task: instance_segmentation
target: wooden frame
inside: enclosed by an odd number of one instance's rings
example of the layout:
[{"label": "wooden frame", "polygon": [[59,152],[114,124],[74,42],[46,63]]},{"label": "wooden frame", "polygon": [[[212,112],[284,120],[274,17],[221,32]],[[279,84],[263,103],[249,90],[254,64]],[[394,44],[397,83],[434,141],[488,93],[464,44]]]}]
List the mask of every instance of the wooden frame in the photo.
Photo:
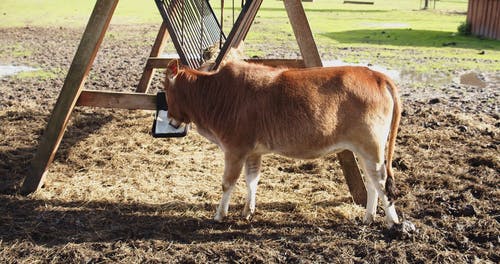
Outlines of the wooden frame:
[{"label": "wooden frame", "polygon": [[78,98],[82,90],[84,82],[89,72],[109,24],[113,13],[118,3],[118,0],[108,1],[102,0],[98,0],[90,17],[86,28],[67,75],[63,86],[55,105],[45,130],[41,138],[39,146],[30,166],[29,170],[21,189],[21,194],[27,194],[38,190],[43,184],[48,167],[52,161],[61,141],[69,119]]},{"label": "wooden frame", "polygon": [[[163,22],[161,25],[154,44],[150,53],[150,58],[154,58],[159,57],[164,49],[165,44],[168,37],[168,33],[166,23]],[[154,62],[149,59],[146,65],[142,76],[137,87],[136,92],[143,93],[147,93],[154,72],[155,66]]]},{"label": "wooden frame", "polygon": [[[71,114],[75,106],[85,106],[115,108],[156,110],[155,95],[146,94],[155,68],[164,68],[170,59],[159,58],[168,35],[164,22],[161,26],[135,93],[124,93],[104,91],[90,91],[82,89],[84,82],[89,72],[119,0],[97,0],[68,73],[45,130],[40,141],[39,147],[31,163],[21,189],[21,194],[28,194],[36,191],[43,185],[47,170],[53,159],[63,136]],[[282,65],[294,67],[315,67],[322,66],[322,64],[301,0],[285,0],[284,4],[302,55],[303,60],[248,60],[274,66]],[[347,150],[337,155],[354,201],[362,206],[366,206],[366,192],[360,172],[353,154]]]},{"label": "wooden frame", "polygon": [[344,1],[343,4],[361,4],[368,5],[372,5],[375,3],[372,1]]}]

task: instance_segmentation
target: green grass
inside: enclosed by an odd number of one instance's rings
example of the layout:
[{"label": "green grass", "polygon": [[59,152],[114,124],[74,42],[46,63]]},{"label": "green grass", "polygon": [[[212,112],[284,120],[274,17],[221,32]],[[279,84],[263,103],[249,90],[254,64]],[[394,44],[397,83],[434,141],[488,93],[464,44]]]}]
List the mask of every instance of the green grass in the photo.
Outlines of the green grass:
[{"label": "green grass", "polygon": [[14,57],[27,57],[31,55],[32,53],[32,51],[22,46],[22,45],[18,43],[16,44],[10,48],[10,54]]},{"label": "green grass", "polygon": [[35,78],[39,79],[44,80],[52,79],[58,76],[57,73],[53,72],[54,71],[40,70],[37,70],[33,71],[29,71],[21,72],[15,75],[14,74],[14,78],[21,79]]},{"label": "green grass", "polygon": [[[78,1],[56,0],[1,0],[0,5],[1,27],[45,26],[56,26],[81,27],[85,26],[92,11],[95,1]],[[113,18],[112,23],[123,24],[146,23],[161,23],[161,18],[154,2],[155,1],[121,0],[118,5]]]},{"label": "green grass", "polygon": [[[346,5],[339,1],[319,1],[304,4],[310,23],[318,44],[333,43],[353,45],[368,44],[399,46],[434,47],[442,47],[443,44],[456,42],[456,47],[483,49],[500,50],[500,41],[482,40],[475,37],[457,36],[457,27],[466,19],[467,1],[449,1],[443,0],[438,2],[435,9],[425,10],[419,10],[418,1],[375,1],[375,5]],[[280,10],[281,2],[277,1],[270,1],[266,3],[272,7],[262,6],[256,21],[267,26],[272,25],[273,32],[262,31],[257,34],[252,33],[248,36],[264,40],[275,38],[275,32],[291,32],[286,13]],[[379,34],[384,31],[390,34]]]},{"label": "green grass", "polygon": [[[375,5],[356,5],[342,4],[343,0],[317,0],[313,2],[303,2],[317,45],[323,49],[332,49],[355,48],[358,53],[339,54],[339,58],[348,61],[361,61],[365,58],[373,57],[374,52],[381,54],[379,62],[396,66],[405,65],[407,59],[435,57],[440,58],[463,58],[468,60],[456,64],[431,60],[424,66],[418,65],[414,67],[445,69],[449,67],[495,71],[500,70],[499,63],[489,63],[485,66],[480,62],[485,59],[498,62],[500,58],[500,41],[481,39],[477,37],[459,35],[456,28],[466,20],[467,0],[443,0],[436,2],[436,9],[422,10],[417,0],[375,0]],[[36,0],[1,0],[0,5],[2,20],[0,27],[51,26],[84,27],[96,1]],[[282,1],[265,0],[247,37],[247,43],[294,43],[295,39]],[[112,24],[161,24],[161,18],[153,1],[120,0]],[[232,23],[231,1],[226,1],[225,18],[225,31],[228,32]],[[249,55],[266,55],[267,51],[260,49],[248,50]],[[218,16],[220,12],[220,1],[212,0],[211,3]],[[127,33],[113,32],[115,38],[119,39],[121,34]],[[486,55],[478,56],[479,51],[486,51]]]}]

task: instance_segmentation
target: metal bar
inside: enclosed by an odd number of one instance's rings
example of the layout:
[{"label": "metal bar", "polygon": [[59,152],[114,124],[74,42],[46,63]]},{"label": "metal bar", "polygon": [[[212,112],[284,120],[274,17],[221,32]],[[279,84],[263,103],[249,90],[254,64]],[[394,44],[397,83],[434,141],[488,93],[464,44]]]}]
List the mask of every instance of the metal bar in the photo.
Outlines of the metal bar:
[{"label": "metal bar", "polygon": [[204,11],[203,22],[209,34],[207,36],[211,37],[210,38],[208,45],[211,46],[218,41],[219,31],[220,26],[217,20],[214,12],[210,5],[209,1],[203,0],[203,9]]},{"label": "metal bar", "polygon": [[182,52],[186,58],[186,62],[185,64],[195,69],[199,63],[196,61],[196,57],[193,58],[193,54],[195,54],[198,48],[195,44],[195,40],[192,36],[198,36],[198,32],[195,26],[198,20],[195,15],[192,11],[192,6],[190,1],[183,1],[183,7],[181,11],[187,18],[185,27],[184,31],[179,31],[180,28],[179,23],[179,11],[171,14],[171,19],[174,26],[177,30],[175,33],[182,34],[185,39],[184,43],[181,46]]},{"label": "metal bar", "polygon": [[197,34],[192,35],[193,43],[197,43],[198,45],[193,53],[193,59],[196,63],[196,69],[203,63],[203,53],[204,47],[208,47],[208,41],[205,40],[204,35],[205,35],[204,31],[203,16],[204,10],[202,5],[200,3],[202,2],[194,0],[192,3],[191,11],[195,12],[197,20],[195,25],[194,23],[193,26],[196,26],[196,30]]},{"label": "metal bar", "polygon": [[203,57],[203,47],[204,27],[203,19],[204,17],[204,10],[203,5],[200,9],[200,43],[199,49],[200,55],[200,57]]},{"label": "metal bar", "polygon": [[226,39],[218,20],[208,0],[155,0],[162,16],[167,24],[167,28],[171,36],[182,63],[192,68],[198,68],[203,62],[203,51],[216,43]]},{"label": "metal bar", "polygon": [[249,30],[250,26],[254,19],[258,9],[259,9],[262,2],[262,0],[254,0],[252,1],[247,1],[238,18],[231,31],[217,58],[212,70],[216,70],[220,65],[231,48],[238,46],[246,34]]},{"label": "metal bar", "polygon": [[210,30],[211,41],[212,43],[221,42],[226,39],[223,31],[222,24],[220,24],[211,6],[209,1],[208,0],[206,6],[211,15],[213,16],[209,16],[209,23],[207,26]]},{"label": "metal bar", "polygon": [[200,37],[200,33],[199,26],[200,16],[196,9],[197,9],[193,1],[188,1],[184,11],[187,12],[188,22],[189,20],[188,27],[188,33],[184,33],[188,39],[185,51],[186,55],[189,59],[189,66],[193,68],[197,68],[201,64],[200,47],[199,43]]},{"label": "metal bar", "polygon": [[248,16],[252,18],[246,22],[245,22],[244,26],[246,27],[242,30],[241,35],[242,36],[239,36],[237,41],[236,43],[236,47],[238,47],[242,40],[243,41],[245,39],[254,20],[257,12],[260,7],[262,0],[257,0],[261,2],[259,3],[254,5],[254,6],[251,11],[251,14]]},{"label": "metal bar", "polygon": [[[178,31],[175,33],[182,34],[186,41],[182,44],[183,52],[187,59],[187,64],[191,67],[196,67],[196,64],[193,63],[193,53],[197,48],[193,40],[193,36],[198,36],[198,31],[194,28],[194,24],[196,24],[197,19],[192,13],[192,7],[189,3],[189,0],[186,4],[185,0],[184,3],[183,8],[181,12],[187,17],[184,31]],[[173,14],[173,18],[174,24],[178,22],[176,18],[178,19],[178,15]],[[180,27],[176,24],[176,27],[179,28]]]},{"label": "metal bar", "polygon": [[200,51],[203,44],[200,45],[200,39],[202,39],[200,33],[201,33],[199,25],[200,25],[201,17],[198,8],[194,2],[190,1],[187,8],[187,12],[189,19],[189,43],[190,45],[189,50],[186,50],[189,55],[190,61],[190,67],[194,68],[198,68],[202,63],[202,59],[200,55]]},{"label": "metal bar", "polygon": [[159,11],[163,18],[164,22],[166,22],[166,25],[172,39],[173,44],[176,49],[181,61],[183,65],[188,65],[188,61],[181,47],[177,34],[174,34],[177,32],[173,26],[169,15],[169,11],[171,13],[174,11],[168,9],[172,9],[172,6],[167,6],[165,2],[161,0],[154,0],[157,5]]}]

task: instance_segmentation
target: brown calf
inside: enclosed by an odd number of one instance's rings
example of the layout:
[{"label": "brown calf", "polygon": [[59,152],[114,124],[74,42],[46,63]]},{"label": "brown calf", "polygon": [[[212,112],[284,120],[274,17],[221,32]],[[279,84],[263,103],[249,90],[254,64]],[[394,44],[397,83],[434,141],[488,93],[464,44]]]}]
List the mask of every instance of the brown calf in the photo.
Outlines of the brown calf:
[{"label": "brown calf", "polygon": [[[177,60],[172,62],[167,69],[166,91],[170,117],[178,122],[195,123],[199,133],[216,144],[225,152],[225,166],[222,185],[223,194],[214,219],[221,221],[227,214],[230,195],[244,165],[248,192],[243,217],[249,217],[255,212],[255,200],[262,155],[268,153],[277,153],[289,157],[307,159],[348,149],[356,154],[364,170],[367,199],[365,223],[372,222],[376,212],[378,197],[382,200],[386,215],[386,223],[390,226],[399,222],[393,203],[393,175],[391,164],[400,116],[400,104],[397,88],[387,76],[364,67],[343,67],[296,69],[275,68],[242,62],[229,62],[217,72],[207,73],[189,69],[179,69]],[[386,159],[384,154],[387,140],[388,144]]]}]

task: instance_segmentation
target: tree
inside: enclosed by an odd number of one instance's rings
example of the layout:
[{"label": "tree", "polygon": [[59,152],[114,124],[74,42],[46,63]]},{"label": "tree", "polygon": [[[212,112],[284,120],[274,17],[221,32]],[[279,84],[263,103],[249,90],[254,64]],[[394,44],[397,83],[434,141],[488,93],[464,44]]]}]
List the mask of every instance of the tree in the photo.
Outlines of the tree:
[{"label": "tree", "polygon": [[423,9],[428,9],[429,4],[429,0],[424,0],[424,5]]}]

